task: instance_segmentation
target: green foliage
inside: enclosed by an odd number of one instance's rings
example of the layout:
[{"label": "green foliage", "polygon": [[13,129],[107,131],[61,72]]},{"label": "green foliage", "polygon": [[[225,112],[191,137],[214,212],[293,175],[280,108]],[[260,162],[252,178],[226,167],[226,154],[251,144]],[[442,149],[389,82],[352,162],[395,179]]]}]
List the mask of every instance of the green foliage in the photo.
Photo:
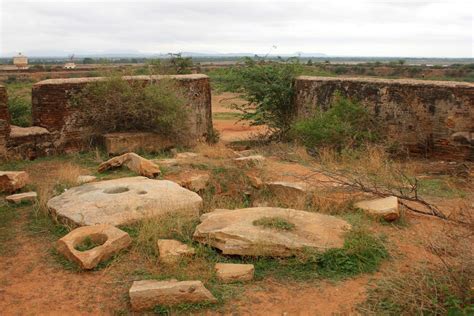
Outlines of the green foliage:
[{"label": "green foliage", "polygon": [[249,102],[242,105],[234,105],[235,108],[243,112],[243,119],[250,120],[252,125],[267,125],[271,131],[283,135],[289,130],[294,114],[293,104],[294,90],[294,78],[302,72],[302,65],[295,59],[291,59],[286,61],[272,62],[258,61],[247,57],[243,66],[232,68],[231,78],[228,82],[228,90],[232,90],[240,92],[242,98]]},{"label": "green foliage", "polygon": [[31,123],[32,118],[31,113],[31,103],[24,99],[20,97],[16,96],[10,96],[8,100],[8,108],[11,118],[11,124],[17,126],[26,127],[31,126],[32,122]]},{"label": "green foliage", "polygon": [[177,74],[189,74],[191,73],[191,69],[189,69],[193,66],[193,62],[191,57],[182,57],[181,53],[175,54],[169,53],[170,58],[168,61],[168,63],[175,72]]},{"label": "green foliage", "polygon": [[258,226],[262,226],[265,228],[270,228],[280,230],[291,231],[295,229],[295,225],[292,223],[283,218],[279,217],[263,217],[253,222],[253,225]]},{"label": "green foliage", "polygon": [[312,148],[323,146],[328,147],[333,147],[339,149],[349,147],[356,147],[368,142],[372,142],[378,139],[378,130],[375,122],[369,112],[360,104],[339,96],[337,96],[328,111],[317,111],[312,117],[296,122],[292,127],[290,135],[306,146]]},{"label": "green foliage", "polygon": [[91,82],[82,90],[74,95],[71,102],[73,106],[80,108],[80,119],[84,121],[87,126],[91,126],[94,134],[102,134],[110,132],[144,131],[149,132],[155,132],[178,141],[182,140],[188,130],[188,116],[185,106],[186,102],[181,92],[172,81],[162,79],[158,81],[146,82],[139,80],[124,80],[119,76],[112,76],[103,80]]}]

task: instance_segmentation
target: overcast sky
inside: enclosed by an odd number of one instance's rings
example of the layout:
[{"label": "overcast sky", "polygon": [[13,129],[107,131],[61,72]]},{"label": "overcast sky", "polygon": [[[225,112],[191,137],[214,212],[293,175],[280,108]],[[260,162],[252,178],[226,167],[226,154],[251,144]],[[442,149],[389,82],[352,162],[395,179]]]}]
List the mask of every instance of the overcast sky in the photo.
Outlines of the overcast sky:
[{"label": "overcast sky", "polygon": [[28,55],[47,54],[62,55],[92,53],[140,53],[201,52],[283,54],[298,52],[313,53],[322,53],[333,56],[403,56],[426,57],[473,57],[474,43],[473,1],[465,0],[307,0],[273,0],[235,0],[231,1],[221,0],[150,0],[92,1],[88,0],[72,1],[46,1],[0,0],[0,56],[8,56],[21,51]]}]

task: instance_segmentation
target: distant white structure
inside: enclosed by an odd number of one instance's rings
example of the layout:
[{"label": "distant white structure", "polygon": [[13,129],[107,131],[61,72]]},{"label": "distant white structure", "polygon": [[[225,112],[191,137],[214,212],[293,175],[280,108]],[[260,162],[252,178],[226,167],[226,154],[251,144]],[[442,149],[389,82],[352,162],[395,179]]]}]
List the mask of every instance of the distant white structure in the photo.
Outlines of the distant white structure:
[{"label": "distant white structure", "polygon": [[13,57],[13,64],[19,69],[27,69],[28,67],[28,58],[20,53],[17,56]]},{"label": "distant white structure", "polygon": [[68,62],[62,67],[65,69],[74,69],[76,68],[76,64],[73,62]]}]

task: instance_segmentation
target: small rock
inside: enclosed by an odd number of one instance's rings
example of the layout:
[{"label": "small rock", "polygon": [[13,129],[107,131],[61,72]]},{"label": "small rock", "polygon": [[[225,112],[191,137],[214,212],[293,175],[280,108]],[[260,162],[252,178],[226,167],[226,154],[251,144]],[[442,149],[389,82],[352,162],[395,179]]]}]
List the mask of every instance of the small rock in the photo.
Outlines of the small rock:
[{"label": "small rock", "polygon": [[177,159],[173,158],[169,158],[165,159],[156,159],[152,161],[154,162],[160,166],[166,167],[170,167],[177,166],[179,163]]},{"label": "small rock", "polygon": [[367,211],[371,215],[377,217],[382,218],[387,221],[393,221],[399,218],[400,214],[398,206],[398,198],[394,196],[390,196],[390,197],[379,199],[363,201],[355,203],[355,207]]},{"label": "small rock", "polygon": [[192,191],[197,192],[201,190],[205,189],[210,179],[210,177],[209,173],[205,172],[196,174],[191,173],[187,173],[183,175],[183,176],[178,183],[182,186]]},{"label": "small rock", "polygon": [[176,159],[181,159],[183,160],[195,158],[199,156],[199,154],[190,152],[184,152],[176,154]]},{"label": "small rock", "polygon": [[253,156],[249,156],[236,158],[233,160],[240,166],[260,166],[264,163],[265,159],[265,157],[260,155],[251,155]]},{"label": "small rock", "polygon": [[135,311],[150,309],[157,305],[163,305],[167,306],[176,305],[184,303],[194,303],[207,302],[216,303],[217,299],[212,295],[210,291],[205,288],[201,281],[182,281],[170,280],[166,281],[146,280],[141,281],[134,281],[129,291],[130,300],[132,308]]},{"label": "small rock", "polygon": [[82,184],[92,182],[96,180],[97,178],[97,177],[89,175],[79,175],[77,179],[77,183]]},{"label": "small rock", "polygon": [[6,201],[10,202],[11,203],[19,204],[26,201],[36,201],[37,197],[37,193],[35,192],[25,192],[27,193],[22,193],[11,195],[6,197]]},{"label": "small rock", "polygon": [[281,181],[277,181],[273,182],[266,182],[265,185],[270,191],[276,195],[290,197],[298,197],[305,198],[309,191],[308,185],[304,183],[289,182]]},{"label": "small rock", "polygon": [[217,277],[222,281],[227,283],[231,282],[240,281],[249,281],[253,279],[254,273],[254,264],[235,264],[221,263],[217,263],[215,266]]},{"label": "small rock", "polygon": [[154,178],[158,176],[161,172],[158,166],[149,160],[142,157],[134,153],[129,153],[113,158],[99,165],[98,171],[103,172],[110,169],[117,168],[124,165],[131,170],[143,176],[150,178]]},{"label": "small rock", "polygon": [[160,261],[167,263],[174,263],[184,256],[190,256],[195,254],[195,250],[191,247],[187,245],[176,240],[164,239],[159,239],[157,242],[158,247],[160,256]]},{"label": "small rock", "polygon": [[12,193],[26,186],[29,181],[29,175],[24,171],[0,171],[0,192],[7,192]]},{"label": "small rock", "polygon": [[[131,238],[127,233],[111,225],[95,225],[93,226],[86,226],[75,229],[60,239],[57,243],[57,250],[70,260],[76,262],[84,269],[92,269],[98,265],[101,262],[108,259],[121,250],[128,247],[131,243]],[[81,251],[74,248],[86,240],[87,238],[99,245],[89,250]]]}]

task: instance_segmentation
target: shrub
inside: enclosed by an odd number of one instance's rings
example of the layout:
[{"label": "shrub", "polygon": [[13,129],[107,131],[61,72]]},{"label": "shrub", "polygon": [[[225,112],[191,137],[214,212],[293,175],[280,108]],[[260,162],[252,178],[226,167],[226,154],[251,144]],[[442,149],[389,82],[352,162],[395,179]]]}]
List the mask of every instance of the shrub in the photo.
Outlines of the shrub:
[{"label": "shrub", "polygon": [[8,100],[8,107],[11,118],[11,124],[18,126],[25,127],[31,126],[31,105],[29,101],[21,97],[17,96],[10,96]]},{"label": "shrub", "polygon": [[338,148],[339,149],[347,147],[356,147],[364,143],[375,141],[378,137],[376,125],[369,112],[360,104],[339,96],[336,96],[335,100],[328,111],[318,111],[311,117],[295,123],[292,127],[291,135],[306,146],[312,148],[321,146]]},{"label": "shrub", "polygon": [[252,125],[266,125],[277,135],[283,135],[289,130],[294,114],[293,106],[294,88],[294,78],[302,72],[302,67],[298,61],[293,59],[285,61],[273,62],[257,61],[248,57],[243,66],[233,68],[231,75],[233,80],[229,80],[230,90],[241,92],[241,97],[248,101],[245,105],[235,105],[235,108],[243,112],[243,119],[250,120]]},{"label": "shrub", "polygon": [[71,102],[73,106],[80,108],[79,118],[83,124],[92,128],[92,133],[98,135],[111,132],[123,132],[134,131],[153,132],[181,141],[188,130],[188,118],[185,106],[185,100],[181,92],[171,80],[164,80],[145,82],[141,80],[124,80],[118,76],[112,76],[103,80],[92,82],[79,92],[74,95]]}]

